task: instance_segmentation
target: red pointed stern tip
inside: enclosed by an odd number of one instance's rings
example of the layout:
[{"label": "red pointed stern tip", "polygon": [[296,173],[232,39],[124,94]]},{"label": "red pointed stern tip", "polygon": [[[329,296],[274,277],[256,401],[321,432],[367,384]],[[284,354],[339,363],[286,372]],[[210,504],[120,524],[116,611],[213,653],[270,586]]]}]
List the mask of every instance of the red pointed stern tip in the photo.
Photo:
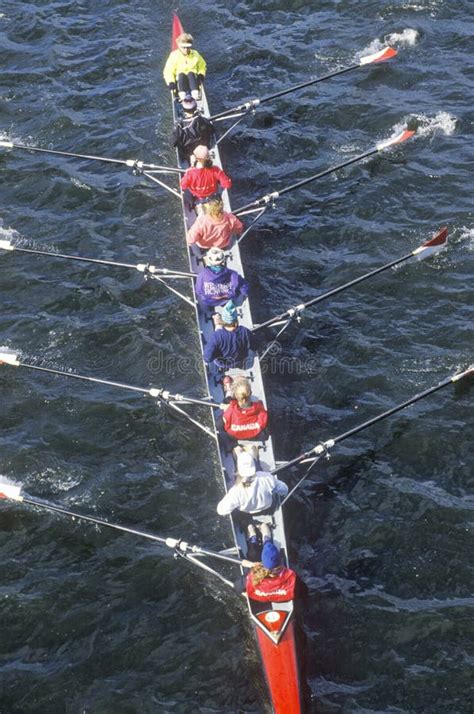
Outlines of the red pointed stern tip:
[{"label": "red pointed stern tip", "polygon": [[431,247],[444,245],[447,241],[448,231],[448,227],[444,227],[431,239],[422,245],[425,247]]},{"label": "red pointed stern tip", "polygon": [[288,616],[288,611],[278,610],[272,610],[263,612],[257,614],[258,619],[267,630],[272,633],[279,633],[283,628],[285,624],[286,620]]},{"label": "red pointed stern tip", "polygon": [[281,640],[276,645],[259,627],[255,628],[259,645],[265,676],[270,694],[271,701],[274,714],[303,714],[303,697],[296,645],[294,624],[291,620],[288,624]]},{"label": "red pointed stern tip", "polygon": [[172,32],[172,36],[171,49],[173,50],[177,49],[176,40],[178,36],[184,32],[182,24],[177,14],[173,12]]}]

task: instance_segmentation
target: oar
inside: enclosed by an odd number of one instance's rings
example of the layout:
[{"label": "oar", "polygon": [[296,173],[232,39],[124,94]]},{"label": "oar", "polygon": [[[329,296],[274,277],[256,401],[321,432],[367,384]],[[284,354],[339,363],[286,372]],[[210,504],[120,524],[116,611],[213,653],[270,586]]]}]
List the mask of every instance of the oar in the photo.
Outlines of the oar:
[{"label": "oar", "polygon": [[336,288],[326,292],[319,296],[308,301],[292,307],[280,314],[252,328],[253,332],[288,319],[297,318],[307,308],[323,301],[339,293],[410,259],[416,256],[423,259],[438,252],[446,246],[447,240],[448,228],[444,226],[434,237],[404,256],[388,263]]},{"label": "oar", "polygon": [[[385,419],[451,384],[459,381],[468,376],[474,376],[474,366],[470,366],[469,368],[422,392],[392,408],[341,434],[326,441],[320,443],[312,449],[289,461],[284,463],[273,470],[272,473],[276,473],[291,466],[296,465],[306,460],[316,460],[323,455],[327,455],[332,448],[337,444],[355,435],[373,425]],[[293,488],[284,499],[283,503],[290,497],[306,478],[308,474],[308,471]]]},{"label": "oar", "polygon": [[227,555],[190,544],[180,539],[155,535],[137,529],[124,526],[91,516],[69,510],[57,505],[44,502],[26,495],[22,495],[20,486],[0,481],[0,499],[6,499],[34,506],[42,509],[69,516],[74,519],[78,519],[133,535],[145,538],[164,545],[172,549],[179,555],[186,557],[190,555],[206,556],[245,567],[250,567],[254,564],[244,560],[240,560]]},{"label": "oar", "polygon": [[144,170],[151,170],[169,173],[184,173],[184,170],[176,168],[145,163],[139,160],[133,159],[124,160],[92,155],[82,154],[71,152],[49,149],[14,143],[14,142],[6,140],[0,140],[0,147],[4,148],[24,150],[29,151],[69,157],[92,160],[126,166],[139,174]]},{"label": "oar", "polygon": [[321,77],[309,80],[292,86],[288,88],[269,95],[254,99],[242,104],[224,111],[211,117],[211,120],[216,120],[227,117],[227,115],[239,112],[247,112],[266,102],[315,84],[320,83],[331,78],[344,74],[369,64],[379,63],[390,59],[394,57],[399,53],[393,47],[386,47],[378,52],[361,58],[358,63],[339,70],[334,71]]},{"label": "oar", "polygon": [[316,180],[327,176],[345,167],[358,162],[364,159],[380,152],[396,144],[404,142],[414,135],[416,132],[405,129],[402,132],[390,139],[379,143],[372,149],[312,176],[301,180],[287,187],[266,195],[232,212],[237,215],[257,210],[262,206],[272,204],[281,196],[287,193],[310,183]]},{"label": "oar", "polygon": [[52,251],[20,247],[10,240],[0,240],[0,249],[8,251],[13,251],[57,258],[103,265],[121,268],[133,269],[143,273],[153,275],[158,274],[164,277],[183,278],[192,278],[197,276],[193,273],[173,270],[165,268],[161,268],[148,263],[133,264],[71,255]]},{"label": "oar", "polygon": [[206,401],[192,398],[178,394],[174,394],[162,388],[142,388],[123,383],[82,375],[56,369],[39,366],[20,361],[18,353],[3,348],[0,352],[0,364],[6,364],[17,367],[22,367],[27,369],[39,371],[98,384],[114,387],[146,395],[168,402],[176,402],[194,404],[220,409],[220,405],[211,401]]}]

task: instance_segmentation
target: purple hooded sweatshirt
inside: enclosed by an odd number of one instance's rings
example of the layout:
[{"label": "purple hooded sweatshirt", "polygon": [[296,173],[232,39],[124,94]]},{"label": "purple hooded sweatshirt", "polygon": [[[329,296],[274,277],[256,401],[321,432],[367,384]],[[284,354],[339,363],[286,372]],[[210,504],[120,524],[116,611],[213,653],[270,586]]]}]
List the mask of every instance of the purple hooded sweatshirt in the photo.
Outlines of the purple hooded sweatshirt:
[{"label": "purple hooded sweatshirt", "polygon": [[247,281],[235,271],[224,266],[220,272],[216,273],[209,267],[205,267],[199,274],[196,280],[196,292],[197,298],[200,304],[211,307],[223,305],[229,301],[247,297],[249,288]]}]

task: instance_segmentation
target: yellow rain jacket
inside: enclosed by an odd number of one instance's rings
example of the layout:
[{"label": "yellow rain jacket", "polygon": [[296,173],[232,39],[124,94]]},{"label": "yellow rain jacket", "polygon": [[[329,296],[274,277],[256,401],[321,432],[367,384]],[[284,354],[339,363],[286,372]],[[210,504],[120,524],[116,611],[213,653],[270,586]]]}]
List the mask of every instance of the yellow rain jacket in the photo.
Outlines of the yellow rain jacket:
[{"label": "yellow rain jacket", "polygon": [[206,63],[202,56],[195,50],[191,50],[186,56],[178,49],[171,52],[166,63],[163,73],[164,78],[167,85],[172,82],[176,82],[177,77],[180,73],[187,74],[191,72],[205,76],[206,72]]}]

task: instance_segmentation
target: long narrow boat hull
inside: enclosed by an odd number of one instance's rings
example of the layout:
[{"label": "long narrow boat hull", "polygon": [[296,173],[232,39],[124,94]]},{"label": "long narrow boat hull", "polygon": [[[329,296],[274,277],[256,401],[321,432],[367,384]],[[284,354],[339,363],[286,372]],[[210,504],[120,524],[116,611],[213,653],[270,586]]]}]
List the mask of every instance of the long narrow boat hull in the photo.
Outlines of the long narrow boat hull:
[{"label": "long narrow boat hull", "polygon": [[[260,652],[273,710],[277,714],[299,714],[303,711],[294,622],[294,602],[278,603],[268,603],[262,608],[262,604],[247,599],[249,614],[255,629],[256,639]],[[261,368],[258,357],[255,354],[251,365],[247,370],[230,370],[230,374],[243,374],[251,380],[253,394],[266,404]],[[272,518],[273,539],[287,563],[287,550],[282,510],[278,508]],[[217,442],[224,487],[227,492],[233,482],[234,466],[232,455]],[[208,314],[197,305],[196,316],[200,333],[201,351],[211,336],[214,328]],[[276,467],[271,437],[259,443],[260,467],[264,470],[270,470]],[[219,403],[223,401],[222,385],[216,375],[204,368],[208,393],[212,400]],[[235,519],[231,518],[232,530],[236,547],[241,557],[245,557],[247,548],[246,540]],[[238,243],[227,251],[230,268],[244,275]],[[203,265],[200,250],[187,247],[191,272],[198,273]],[[249,328],[253,325],[248,299],[239,309],[239,322]],[[176,49],[176,37],[184,31],[178,16],[173,15],[172,49]],[[185,227],[188,231],[196,217],[183,200],[182,204]],[[202,86],[200,108],[205,116],[210,116],[205,90]],[[222,195],[225,210],[231,212],[228,192],[224,191]],[[215,165],[222,166],[217,145],[212,151]],[[172,96],[174,120],[178,119],[178,105]],[[214,409],[212,415],[216,434],[218,429]],[[188,168],[181,164],[177,153],[179,168]]]}]

